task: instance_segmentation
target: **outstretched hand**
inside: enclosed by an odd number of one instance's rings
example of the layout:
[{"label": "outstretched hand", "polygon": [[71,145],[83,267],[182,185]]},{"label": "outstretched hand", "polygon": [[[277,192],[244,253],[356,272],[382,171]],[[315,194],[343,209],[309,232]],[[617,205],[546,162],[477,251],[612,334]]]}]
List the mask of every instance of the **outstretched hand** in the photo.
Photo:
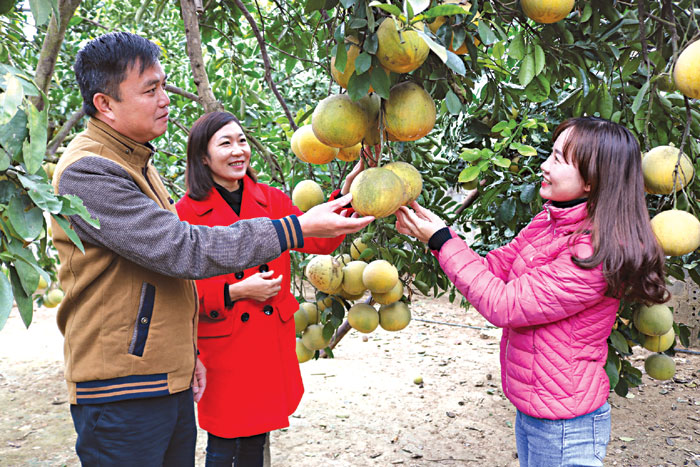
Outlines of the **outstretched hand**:
[{"label": "outstretched hand", "polygon": [[364,165],[363,160],[361,157],[346,178],[341,189],[341,195],[345,195],[349,193],[350,188],[356,176],[364,170]]},{"label": "outstretched hand", "polygon": [[395,214],[397,219],[396,224],[396,228],[399,233],[415,237],[422,242],[427,243],[434,233],[446,226],[445,222],[428,209],[424,208],[414,201],[411,205],[413,210],[403,205]]},{"label": "outstretched hand", "polygon": [[304,236],[311,237],[330,238],[345,234],[354,233],[365,227],[375,219],[373,216],[358,217],[357,212],[348,218],[347,210],[340,210],[352,200],[352,195],[348,194],[334,200],[313,207],[298,219]]}]

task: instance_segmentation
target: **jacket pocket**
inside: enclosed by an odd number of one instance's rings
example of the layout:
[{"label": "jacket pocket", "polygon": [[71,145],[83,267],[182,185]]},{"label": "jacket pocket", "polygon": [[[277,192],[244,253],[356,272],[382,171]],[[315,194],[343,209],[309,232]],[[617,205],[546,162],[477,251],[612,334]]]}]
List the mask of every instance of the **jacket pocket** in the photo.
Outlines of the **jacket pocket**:
[{"label": "jacket pocket", "polygon": [[140,357],[143,356],[144,351],[147,340],[153,313],[155,298],[155,287],[151,284],[144,282],[141,290],[138,313],[128,352],[133,355]]},{"label": "jacket pocket", "polygon": [[198,334],[198,338],[205,338],[224,337],[230,335],[233,331],[234,320],[233,317],[235,308],[238,304],[235,304],[230,310],[218,311],[211,311],[208,313],[199,313]]}]

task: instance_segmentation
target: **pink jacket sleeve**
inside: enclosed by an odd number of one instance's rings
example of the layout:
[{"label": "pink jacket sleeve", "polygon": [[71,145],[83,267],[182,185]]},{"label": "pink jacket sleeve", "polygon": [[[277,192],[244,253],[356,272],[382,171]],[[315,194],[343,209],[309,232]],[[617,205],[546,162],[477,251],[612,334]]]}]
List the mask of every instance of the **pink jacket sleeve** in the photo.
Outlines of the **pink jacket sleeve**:
[{"label": "pink jacket sleeve", "polygon": [[[491,323],[498,327],[515,328],[551,323],[579,313],[602,299],[607,289],[607,284],[602,273],[602,266],[589,270],[582,269],[572,262],[572,252],[568,247],[549,263],[530,269],[520,276],[509,281],[500,276],[507,261],[513,263],[517,247],[495,250],[485,258],[481,257],[458,238],[453,238],[443,245],[438,255],[439,262],[448,277],[471,304]],[[575,248],[576,256],[589,256],[592,252],[592,246],[578,243]]]}]

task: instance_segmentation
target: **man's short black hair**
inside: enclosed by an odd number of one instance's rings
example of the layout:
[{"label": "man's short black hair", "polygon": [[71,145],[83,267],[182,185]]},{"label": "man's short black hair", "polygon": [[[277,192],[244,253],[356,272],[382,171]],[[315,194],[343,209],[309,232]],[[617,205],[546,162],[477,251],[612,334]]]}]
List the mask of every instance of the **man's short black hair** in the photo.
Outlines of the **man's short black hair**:
[{"label": "man's short black hair", "polygon": [[114,32],[97,37],[86,44],[78,53],[74,66],[74,70],[83,100],[83,107],[87,115],[94,116],[97,112],[93,102],[94,93],[104,93],[119,101],[121,97],[119,93],[119,86],[125,78],[129,68],[137,62],[140,64],[140,73],[157,63],[160,57],[160,49],[156,44],[138,35],[127,32]]}]

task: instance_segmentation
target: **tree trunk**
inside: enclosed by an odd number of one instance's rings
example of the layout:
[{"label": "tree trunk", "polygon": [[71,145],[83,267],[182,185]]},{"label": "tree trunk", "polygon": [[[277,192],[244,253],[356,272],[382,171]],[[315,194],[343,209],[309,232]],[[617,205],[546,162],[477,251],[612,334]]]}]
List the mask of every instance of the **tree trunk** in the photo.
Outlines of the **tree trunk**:
[{"label": "tree trunk", "polygon": [[[45,94],[47,93],[54,70],[57,59],[69,22],[80,3],[80,0],[59,0],[58,5],[60,16],[60,25],[53,13],[49,23],[48,29],[43,43],[39,59],[35,73],[35,81],[40,90]],[[43,110],[45,104],[41,95],[30,98],[31,101],[38,110]]]},{"label": "tree trunk", "polygon": [[215,97],[212,90],[207,76],[202,54],[202,48],[198,17],[194,0],[180,0],[182,18],[184,23],[187,45],[187,54],[190,60],[194,81],[197,88],[197,93],[204,108],[204,112],[223,111],[224,107]]}]

